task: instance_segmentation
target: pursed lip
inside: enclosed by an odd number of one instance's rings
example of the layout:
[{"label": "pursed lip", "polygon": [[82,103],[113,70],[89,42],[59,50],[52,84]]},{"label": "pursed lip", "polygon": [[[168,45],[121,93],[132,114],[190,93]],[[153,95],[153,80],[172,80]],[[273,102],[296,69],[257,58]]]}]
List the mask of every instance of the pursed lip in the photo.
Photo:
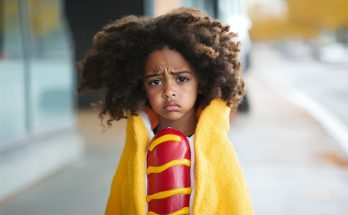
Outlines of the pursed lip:
[{"label": "pursed lip", "polygon": [[180,105],[176,104],[178,103],[172,102],[168,102],[164,104],[164,109],[168,111],[175,111],[180,109]]}]

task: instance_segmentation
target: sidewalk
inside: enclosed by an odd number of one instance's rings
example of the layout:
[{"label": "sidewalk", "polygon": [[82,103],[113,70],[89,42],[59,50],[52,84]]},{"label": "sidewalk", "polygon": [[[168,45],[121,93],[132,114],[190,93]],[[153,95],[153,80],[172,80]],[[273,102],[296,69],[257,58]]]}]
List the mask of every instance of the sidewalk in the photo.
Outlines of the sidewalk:
[{"label": "sidewalk", "polygon": [[[339,215],[348,210],[348,177],[347,168],[339,165],[340,158],[344,158],[342,151],[332,138],[328,136],[320,125],[307,113],[284,98],[272,88],[272,84],[254,70],[248,78],[247,82],[251,103],[251,113],[247,115],[238,115],[232,118],[230,136],[235,146],[245,173],[253,201],[256,215],[316,215],[320,214]],[[105,204],[111,179],[122,147],[124,136],[124,121],[118,123],[102,135],[96,111],[81,111],[78,115],[78,129],[86,139],[86,156],[82,160],[71,165],[10,200],[0,208],[0,215],[14,215],[25,214],[29,215],[96,214],[103,214]]]},{"label": "sidewalk", "polygon": [[247,82],[252,100],[253,112],[248,116],[240,116],[232,128],[230,136],[234,143],[245,171],[254,204],[255,215],[316,215],[320,214],[335,215],[347,214],[348,208],[347,202],[348,198],[348,169],[345,162],[346,156],[334,139],[327,135],[325,131],[311,115],[282,97],[282,92],[277,90],[276,86],[256,71],[252,71]]}]

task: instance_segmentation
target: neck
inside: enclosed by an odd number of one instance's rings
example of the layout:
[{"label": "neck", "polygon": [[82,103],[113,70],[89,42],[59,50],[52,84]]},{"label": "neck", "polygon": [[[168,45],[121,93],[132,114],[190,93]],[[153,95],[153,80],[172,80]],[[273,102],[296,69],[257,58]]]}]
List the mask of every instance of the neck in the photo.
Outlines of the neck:
[{"label": "neck", "polygon": [[195,130],[197,122],[196,119],[194,110],[192,113],[187,114],[180,119],[178,120],[168,120],[161,118],[160,117],[158,129],[162,129],[164,128],[171,127],[183,133],[184,135],[189,136],[193,134]]}]

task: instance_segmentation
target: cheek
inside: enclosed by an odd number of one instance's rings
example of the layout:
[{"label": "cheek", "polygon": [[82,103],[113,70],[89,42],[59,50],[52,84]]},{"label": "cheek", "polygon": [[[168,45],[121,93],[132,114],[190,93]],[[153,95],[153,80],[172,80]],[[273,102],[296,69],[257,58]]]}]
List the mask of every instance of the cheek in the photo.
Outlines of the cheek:
[{"label": "cheek", "polygon": [[151,91],[149,87],[144,84],[144,90],[147,97],[149,97],[151,95]]},{"label": "cheek", "polygon": [[194,84],[185,87],[183,91],[184,91],[184,93],[193,97],[197,96],[198,92],[198,85],[196,83],[192,83]]},{"label": "cheek", "polygon": [[197,84],[191,88],[191,97],[193,104],[196,103],[197,98],[198,94],[198,85]]}]

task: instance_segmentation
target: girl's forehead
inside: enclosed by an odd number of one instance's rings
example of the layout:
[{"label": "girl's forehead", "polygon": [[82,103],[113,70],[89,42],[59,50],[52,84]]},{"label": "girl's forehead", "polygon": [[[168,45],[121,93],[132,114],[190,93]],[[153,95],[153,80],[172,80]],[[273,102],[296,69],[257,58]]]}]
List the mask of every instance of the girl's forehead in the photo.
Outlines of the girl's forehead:
[{"label": "girl's forehead", "polygon": [[162,70],[187,70],[191,71],[192,70],[190,65],[188,61],[182,55],[182,54],[174,50],[168,48],[164,48],[160,50],[157,50],[151,53],[148,58],[145,65],[145,73],[154,72],[159,72]]}]

